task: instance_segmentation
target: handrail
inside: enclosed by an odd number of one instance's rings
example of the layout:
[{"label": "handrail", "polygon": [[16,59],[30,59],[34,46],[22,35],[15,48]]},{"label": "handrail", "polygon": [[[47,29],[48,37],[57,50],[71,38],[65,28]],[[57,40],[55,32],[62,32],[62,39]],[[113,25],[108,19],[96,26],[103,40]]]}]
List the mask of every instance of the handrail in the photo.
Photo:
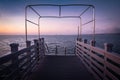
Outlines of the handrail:
[{"label": "handrail", "polygon": [[68,56],[71,55],[75,55],[74,48],[75,47],[71,48],[67,47],[59,45],[60,44],[55,43],[53,44],[45,44],[46,47],[45,48],[46,50],[47,51],[48,51],[48,54],[47,53],[47,52],[46,52],[46,54],[44,55],[61,55],[65,56],[64,55],[66,56],[67,54]]},{"label": "handrail", "polygon": [[44,51],[48,51],[45,53],[49,53],[49,49],[47,44],[45,42],[45,48],[46,50]]},{"label": "handrail", "polygon": [[[25,79],[28,75],[28,73],[32,71],[35,67],[38,62],[41,61],[42,58],[43,60],[44,54],[43,52],[45,51],[38,51],[41,50],[45,50],[40,47],[44,47],[41,45],[45,45],[42,43],[45,41],[39,41],[38,43],[38,40],[35,40],[34,45],[32,45],[26,48],[22,49],[18,51],[12,52],[12,53],[7,55],[0,58],[0,79],[3,80],[21,80]],[[12,46],[14,50],[16,46],[13,46],[16,44],[12,44]]]},{"label": "handrail", "polygon": [[94,5],[84,4],[63,4],[65,5],[59,4],[35,4],[33,5],[27,5],[30,6],[92,6]]},{"label": "handrail", "polygon": [[[76,42],[76,53],[80,58],[84,64],[88,69],[96,78],[98,80],[110,80],[108,79],[113,80],[119,80],[120,78],[120,54],[119,56],[114,54],[115,53],[108,52],[106,48],[106,50],[101,49],[96,47],[80,41],[78,39]],[[105,46],[105,47],[110,49],[109,46]]]}]

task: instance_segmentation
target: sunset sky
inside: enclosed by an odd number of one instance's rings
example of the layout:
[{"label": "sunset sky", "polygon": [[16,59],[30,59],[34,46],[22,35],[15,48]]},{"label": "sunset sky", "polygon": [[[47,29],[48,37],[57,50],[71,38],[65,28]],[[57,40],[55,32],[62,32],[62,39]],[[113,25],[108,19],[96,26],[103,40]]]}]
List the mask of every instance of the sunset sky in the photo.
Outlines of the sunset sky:
[{"label": "sunset sky", "polygon": [[[120,0],[0,0],[0,35],[13,35],[17,34],[17,35],[21,34],[24,35],[25,33],[25,6],[29,4],[91,4],[95,6],[96,12],[96,33],[120,33]],[[40,25],[41,27],[41,34],[63,34],[77,34],[77,28],[79,25],[79,19],[62,19],[56,18],[58,19],[49,18],[51,19],[41,19]],[[44,13],[45,9],[43,7],[43,9],[39,7],[40,11],[37,11],[42,15],[57,15],[57,8],[50,8],[46,9],[46,13]],[[79,11],[78,11],[79,9],[68,7],[70,8],[64,8],[62,9],[63,11],[62,15],[78,15]],[[28,33],[31,34],[37,34],[37,28],[36,26],[29,23],[28,24]],[[92,29],[91,25],[88,25],[83,27],[83,31],[82,32],[86,34],[87,33],[92,33]],[[28,11],[32,13],[28,14],[31,20],[35,21],[37,20],[36,16],[33,12],[30,11]],[[89,10],[88,12],[84,18],[83,23],[88,20],[88,22],[91,15]],[[38,9],[39,8],[35,9],[38,10]],[[84,11],[83,7],[82,8]],[[43,10],[43,14],[42,12]]]}]

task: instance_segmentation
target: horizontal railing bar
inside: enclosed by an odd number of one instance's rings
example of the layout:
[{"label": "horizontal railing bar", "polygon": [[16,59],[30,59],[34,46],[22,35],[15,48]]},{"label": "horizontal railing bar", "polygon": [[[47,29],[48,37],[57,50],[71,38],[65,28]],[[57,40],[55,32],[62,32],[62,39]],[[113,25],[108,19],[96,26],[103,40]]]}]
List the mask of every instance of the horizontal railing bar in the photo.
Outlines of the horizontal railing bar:
[{"label": "horizontal railing bar", "polygon": [[29,69],[30,65],[29,64],[28,69],[27,70],[22,73],[24,73],[22,77],[20,78],[25,80],[27,79],[23,79],[28,75],[28,73],[31,69],[30,67]]},{"label": "horizontal railing bar", "polygon": [[31,66],[33,69],[34,67],[37,62],[37,60],[35,59]]},{"label": "horizontal railing bar", "polygon": [[28,67],[27,65],[25,69],[20,72],[23,73],[27,71],[27,68],[28,70],[31,65],[29,62]]},{"label": "horizontal railing bar", "polygon": [[30,6],[92,6],[94,5],[84,4],[62,4],[64,5],[58,4],[35,4],[33,5],[27,5]]},{"label": "horizontal railing bar", "polygon": [[35,58],[36,55],[35,54],[31,56],[32,59]]},{"label": "horizontal railing bar", "polygon": [[104,59],[103,59],[98,56],[94,54],[91,54],[91,57],[95,58],[97,61],[103,64],[104,64]]},{"label": "horizontal railing bar", "polygon": [[97,72],[97,75],[98,73],[100,77],[103,78],[103,73],[102,73],[93,65],[90,66]]},{"label": "horizontal railing bar", "polygon": [[119,79],[115,77],[117,76],[115,76],[110,72],[107,70],[106,69],[106,74],[113,80],[119,80]]},{"label": "horizontal railing bar", "polygon": [[32,54],[36,52],[34,51],[29,52]]},{"label": "horizontal railing bar", "polygon": [[92,46],[88,44],[86,44],[82,42],[77,41],[77,43],[83,46],[84,47],[88,48],[93,51],[99,53],[100,55],[104,55],[105,51],[105,50]]},{"label": "horizontal railing bar", "polygon": [[27,19],[26,21],[27,21],[33,24],[38,26],[38,24]]},{"label": "horizontal railing bar", "polygon": [[94,21],[95,20],[91,20],[87,22],[81,25],[83,26],[90,23]]},{"label": "horizontal railing bar", "polygon": [[34,49],[35,45],[33,45],[27,48],[25,48],[14,53],[15,54],[21,55],[22,54],[27,52],[32,49]]},{"label": "horizontal railing bar", "polygon": [[26,59],[31,55],[23,55],[25,56],[21,58],[20,57],[19,62],[21,62],[25,59]]},{"label": "horizontal railing bar", "polygon": [[104,71],[104,67],[102,66],[98,63],[92,60],[91,62],[93,63],[99,68],[103,71]]},{"label": "horizontal railing bar", "polygon": [[120,66],[120,55],[118,55],[112,54],[108,52],[104,52],[106,53],[106,57],[111,60],[117,63],[119,63]]},{"label": "horizontal railing bar", "polygon": [[108,62],[106,62],[106,67],[108,67],[112,70],[120,75],[120,68],[117,67],[112,64],[111,64]]},{"label": "horizontal railing bar", "polygon": [[42,16],[39,18],[80,18],[80,16]]},{"label": "horizontal railing bar", "polygon": [[5,56],[0,58],[0,65],[2,65],[2,64],[7,62],[12,59],[12,57],[15,55],[13,54],[9,54]]}]

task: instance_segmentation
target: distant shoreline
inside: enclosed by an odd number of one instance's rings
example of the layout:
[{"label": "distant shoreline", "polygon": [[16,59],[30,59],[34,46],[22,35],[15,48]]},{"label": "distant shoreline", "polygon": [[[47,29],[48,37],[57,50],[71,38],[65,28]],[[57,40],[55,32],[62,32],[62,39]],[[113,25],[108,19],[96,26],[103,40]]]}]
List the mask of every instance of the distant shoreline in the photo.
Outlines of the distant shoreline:
[{"label": "distant shoreline", "polygon": [[[114,35],[115,34],[116,35],[120,35],[120,33],[101,33],[97,34],[94,35]],[[0,34],[0,36],[26,36],[23,34],[16,34],[18,35],[14,34],[16,35],[11,34],[13,35],[4,34]],[[62,34],[42,34],[44,35],[40,35],[43,36],[65,36]],[[30,34],[30,35],[27,36],[39,36],[36,34],[37,35],[33,34],[35,35]],[[64,34],[69,36],[70,35],[78,35],[76,34]],[[81,34],[84,35],[92,35],[94,34]]]}]

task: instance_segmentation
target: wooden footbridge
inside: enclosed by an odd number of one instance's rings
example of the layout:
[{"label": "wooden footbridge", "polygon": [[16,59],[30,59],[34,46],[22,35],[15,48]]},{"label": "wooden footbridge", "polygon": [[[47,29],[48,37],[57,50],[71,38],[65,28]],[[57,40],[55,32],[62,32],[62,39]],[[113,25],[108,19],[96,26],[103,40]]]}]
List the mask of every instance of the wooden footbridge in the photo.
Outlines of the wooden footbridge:
[{"label": "wooden footbridge", "polygon": [[[81,4],[58,5],[46,4],[38,4],[36,5],[28,5],[25,9],[25,18],[26,38],[26,48],[19,50],[18,51],[19,44],[16,43],[10,44],[11,50],[11,54],[6,55],[2,57],[0,57],[0,80],[120,80],[120,55],[117,54],[112,52],[112,44],[105,44],[105,49],[101,49],[97,47],[95,47],[95,36],[94,38],[95,32],[95,14],[94,16],[95,9],[93,5]],[[39,24],[40,18],[79,18],[80,22],[80,37],[79,34],[79,28],[78,31],[78,38],[76,39],[75,50],[74,54],[71,54],[67,53],[67,49],[65,47],[64,51],[64,54],[58,54],[58,49],[56,46],[55,51],[55,52],[51,54],[49,54],[49,48],[45,45],[44,38],[40,38],[40,22]],[[51,6],[58,7],[59,11],[58,9],[59,16],[42,16],[32,7],[36,7],[34,6]],[[67,6],[83,6],[88,7],[78,16],[64,16],[60,13],[62,13],[62,6],[66,7]],[[93,40],[89,42],[88,43],[86,39],[84,40],[82,40],[81,33],[82,26],[92,22],[93,22],[94,29],[93,30]],[[27,32],[27,23],[29,22],[38,26],[38,32],[39,38],[35,40],[33,45],[31,45],[31,41],[28,41]],[[81,16],[90,8],[94,9],[92,10],[93,16],[92,14],[93,19],[87,22],[82,24],[81,21]],[[38,23],[33,22],[27,19],[27,9],[29,8],[38,15]]]},{"label": "wooden footbridge", "polygon": [[13,44],[9,45],[11,46],[11,54],[5,56],[0,58],[0,80],[41,80],[39,79],[46,80],[82,80],[120,80],[120,56],[112,53],[110,52],[111,50],[111,45],[107,44],[106,46],[105,44],[105,50],[98,48],[94,46],[92,41],[91,40],[91,44],[87,44],[86,40],[83,42],[82,42],[78,39],[77,38],[76,45],[76,50],[75,54],[66,54],[60,55],[55,53],[54,55],[46,54],[49,52],[44,44],[44,38],[42,38],[38,40],[34,40],[34,45],[30,45],[30,41],[27,42],[27,48],[25,48],[21,50],[18,51],[18,44],[13,43]]}]

